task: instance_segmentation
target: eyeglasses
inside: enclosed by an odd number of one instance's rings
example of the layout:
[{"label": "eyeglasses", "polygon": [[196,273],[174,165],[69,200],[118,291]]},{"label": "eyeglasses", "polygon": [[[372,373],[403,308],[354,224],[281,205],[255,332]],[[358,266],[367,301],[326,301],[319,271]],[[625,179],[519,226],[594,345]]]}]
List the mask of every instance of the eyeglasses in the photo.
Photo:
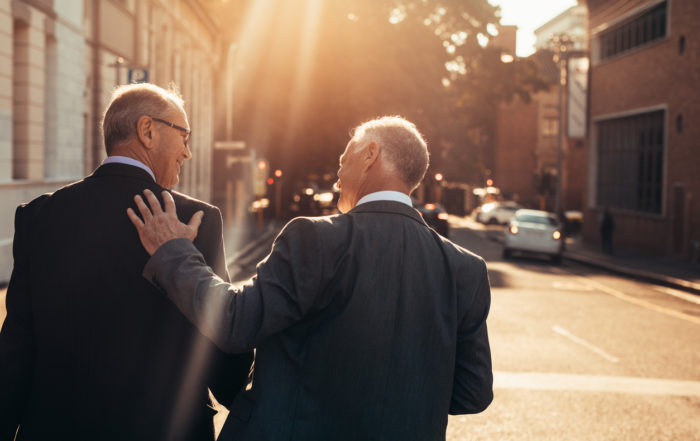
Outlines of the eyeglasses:
[{"label": "eyeglasses", "polygon": [[191,130],[177,125],[168,121],[159,118],[151,117],[153,120],[164,124],[170,127],[183,132],[186,134],[184,142],[187,147],[190,139]]}]

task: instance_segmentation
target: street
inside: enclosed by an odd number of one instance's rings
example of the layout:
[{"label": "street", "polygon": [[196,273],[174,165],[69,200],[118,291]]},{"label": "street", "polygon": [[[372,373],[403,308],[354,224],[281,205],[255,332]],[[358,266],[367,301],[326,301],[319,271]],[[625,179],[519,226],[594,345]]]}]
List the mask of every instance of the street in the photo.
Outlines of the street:
[{"label": "street", "polygon": [[519,258],[503,261],[498,237],[501,228],[485,228],[464,219],[452,224],[451,239],[485,258],[488,264],[492,290],[492,307],[489,323],[494,371],[494,402],[483,414],[450,417],[447,440],[700,440],[700,298],[671,289],[625,279],[565,261],[561,266],[553,266],[544,260]]},{"label": "street", "polygon": [[[505,261],[501,258],[500,227],[484,227],[467,219],[453,218],[450,239],[486,258],[493,293],[489,325],[494,371],[494,401],[483,414],[449,417],[447,440],[540,440],[700,440],[700,296],[607,274],[566,260],[559,266],[552,266],[547,260],[534,258],[515,258]],[[264,257],[272,239],[263,241],[252,252]],[[219,431],[228,412],[219,405],[216,426]],[[4,313],[4,293],[0,292],[0,313]]]}]

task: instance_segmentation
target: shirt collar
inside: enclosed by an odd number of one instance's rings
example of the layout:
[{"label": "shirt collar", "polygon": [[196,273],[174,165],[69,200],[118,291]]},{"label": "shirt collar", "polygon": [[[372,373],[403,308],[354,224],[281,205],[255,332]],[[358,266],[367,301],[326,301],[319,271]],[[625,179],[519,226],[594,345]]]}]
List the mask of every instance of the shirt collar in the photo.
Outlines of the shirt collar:
[{"label": "shirt collar", "polygon": [[378,201],[394,201],[402,203],[412,207],[412,202],[409,196],[403,193],[396,191],[379,191],[368,194],[364,196],[358,201],[356,205],[358,205],[369,202]]},{"label": "shirt collar", "polygon": [[102,163],[102,165],[113,163],[117,163],[135,166],[140,168],[148,172],[151,177],[153,178],[154,182],[157,182],[154,174],[150,168],[141,162],[133,158],[124,156],[108,156]]}]

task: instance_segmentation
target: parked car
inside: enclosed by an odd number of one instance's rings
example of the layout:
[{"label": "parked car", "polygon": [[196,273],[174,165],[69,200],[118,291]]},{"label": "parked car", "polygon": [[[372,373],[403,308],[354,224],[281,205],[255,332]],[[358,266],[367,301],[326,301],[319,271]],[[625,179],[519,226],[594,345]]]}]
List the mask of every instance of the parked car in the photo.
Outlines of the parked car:
[{"label": "parked car", "polygon": [[476,216],[476,221],[486,224],[507,224],[512,218],[516,211],[523,208],[521,205],[511,201],[506,201],[504,202],[492,202],[484,204],[478,209]]},{"label": "parked car", "polygon": [[565,244],[565,240],[562,227],[556,215],[544,211],[536,210],[522,209],[517,211],[509,223],[504,240],[503,257],[508,258],[515,252],[521,252],[543,254],[549,256],[552,262],[556,264],[561,262]]},{"label": "parked car", "polygon": [[413,205],[420,213],[427,224],[437,232],[443,236],[448,238],[449,231],[448,214],[442,205],[435,203],[425,203],[425,204],[414,201]]}]

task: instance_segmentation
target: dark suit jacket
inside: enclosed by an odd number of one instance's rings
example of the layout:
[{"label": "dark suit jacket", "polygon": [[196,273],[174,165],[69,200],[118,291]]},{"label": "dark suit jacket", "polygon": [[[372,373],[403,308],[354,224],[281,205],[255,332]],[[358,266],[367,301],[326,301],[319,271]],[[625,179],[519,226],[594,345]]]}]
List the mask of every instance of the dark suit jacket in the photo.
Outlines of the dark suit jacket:
[{"label": "dark suit jacket", "polygon": [[[140,275],[148,256],[124,210],[134,206],[133,197],[147,187],[159,196],[162,190],[145,171],[131,165],[107,164],[97,169],[93,175],[17,208],[15,223],[14,267],[7,293],[7,317],[0,333],[0,440],[12,439],[19,424],[18,440],[214,440],[208,385],[220,402],[228,405],[246,380],[252,355],[225,356],[195,329],[168,300]],[[205,210],[202,228],[195,244],[217,275],[227,280],[220,213],[215,207],[173,192],[180,218],[187,221],[197,210]]]},{"label": "dark suit jacket", "polygon": [[325,441],[364,440],[444,440],[448,414],[479,413],[492,401],[492,371],[486,321],[491,300],[485,261],[430,230],[416,210],[398,202],[378,201],[359,205],[347,214],[318,218],[298,218],[291,221],[276,239],[271,253],[257,268],[257,279],[237,289],[213,276],[198,253],[185,238],[165,243],[151,258],[143,275],[162,286],[181,311],[222,349],[240,353],[256,346],[256,366],[252,389],[236,397],[220,439]]}]

